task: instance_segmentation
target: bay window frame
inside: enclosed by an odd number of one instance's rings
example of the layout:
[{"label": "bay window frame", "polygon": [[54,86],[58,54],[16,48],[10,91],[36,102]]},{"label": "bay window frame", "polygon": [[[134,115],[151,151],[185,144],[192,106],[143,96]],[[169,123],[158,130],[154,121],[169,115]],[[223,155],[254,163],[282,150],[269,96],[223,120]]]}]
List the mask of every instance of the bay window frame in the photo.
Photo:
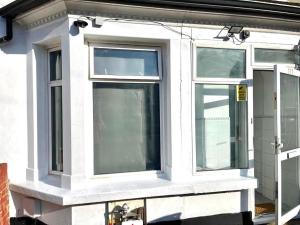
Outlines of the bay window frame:
[{"label": "bay window frame", "polygon": [[[232,43],[227,43],[215,41],[198,41],[193,44],[192,49],[192,63],[193,61],[192,70],[192,80],[191,84],[192,92],[192,146],[193,172],[193,176],[198,176],[204,178],[211,179],[211,177],[218,178],[216,177],[222,178],[226,177],[228,178],[234,176],[249,176],[254,175],[253,165],[250,163],[253,158],[253,109],[253,72],[251,66],[251,45],[245,43],[242,45],[236,45]],[[247,156],[248,168],[234,168],[226,169],[208,170],[198,171],[197,169],[196,156],[197,152],[196,145],[196,125],[195,121],[196,115],[196,109],[195,105],[196,101],[195,89],[197,84],[220,85],[234,85],[243,84],[247,85],[247,104],[246,111],[247,109],[246,120],[246,129]],[[202,77],[197,77],[197,48],[209,48],[220,49],[241,50],[245,50],[245,78],[224,78]]]},{"label": "bay window frame", "polygon": [[[89,160],[91,163],[88,169],[88,177],[95,179],[101,179],[105,178],[120,179],[128,177],[136,178],[143,177],[147,176],[147,178],[159,178],[164,176],[165,165],[164,140],[165,135],[163,119],[164,113],[164,95],[163,86],[162,51],[162,47],[157,45],[153,45],[146,43],[142,45],[133,44],[107,43],[92,42],[88,42],[89,56],[89,75],[90,91],[89,98],[90,117],[92,118],[87,127],[90,138],[92,149],[89,154],[90,154]],[[94,123],[93,118],[94,118],[93,105],[93,83],[104,83],[127,84],[159,84],[159,112],[160,120],[159,118],[160,128],[160,170],[148,170],[142,171],[126,172],[103,174],[95,174],[94,165],[94,131],[93,127]],[[158,72],[158,76],[140,76],[116,75],[112,75],[94,74],[94,48],[112,49],[146,51],[157,51]]]}]

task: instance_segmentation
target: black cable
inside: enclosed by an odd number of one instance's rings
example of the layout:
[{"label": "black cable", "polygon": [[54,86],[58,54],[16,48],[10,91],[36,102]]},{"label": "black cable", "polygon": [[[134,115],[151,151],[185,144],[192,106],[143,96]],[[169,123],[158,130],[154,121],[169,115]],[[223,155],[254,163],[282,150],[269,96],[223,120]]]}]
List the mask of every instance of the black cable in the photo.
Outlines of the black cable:
[{"label": "black cable", "polygon": [[178,34],[182,36],[188,37],[190,40],[194,41],[194,39],[189,35],[182,32],[182,28],[181,31],[181,32],[176,30],[169,26],[161,22],[157,21],[145,21],[141,20],[127,19],[121,19],[117,18],[111,19],[109,18],[103,21],[122,21],[137,22],[137,21],[146,22],[159,25],[166,29]]}]

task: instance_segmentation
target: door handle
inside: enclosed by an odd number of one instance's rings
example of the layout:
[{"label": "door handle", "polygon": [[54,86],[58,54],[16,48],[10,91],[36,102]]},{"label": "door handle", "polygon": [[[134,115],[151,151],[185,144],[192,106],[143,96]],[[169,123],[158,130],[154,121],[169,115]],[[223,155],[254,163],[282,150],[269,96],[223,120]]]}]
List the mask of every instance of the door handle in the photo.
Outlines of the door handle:
[{"label": "door handle", "polygon": [[283,143],[270,143],[275,151],[275,154],[279,154],[281,149],[283,148]]},{"label": "door handle", "polygon": [[269,143],[275,148],[281,148],[279,149],[283,148],[283,143],[276,143],[276,144],[272,142],[273,143]]}]

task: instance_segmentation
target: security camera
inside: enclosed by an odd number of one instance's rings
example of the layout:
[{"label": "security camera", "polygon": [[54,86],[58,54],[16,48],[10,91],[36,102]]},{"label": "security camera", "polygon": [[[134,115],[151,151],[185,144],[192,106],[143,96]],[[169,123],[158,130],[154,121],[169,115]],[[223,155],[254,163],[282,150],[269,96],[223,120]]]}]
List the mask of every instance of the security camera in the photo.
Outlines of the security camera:
[{"label": "security camera", "polygon": [[240,34],[240,39],[244,41],[246,39],[250,37],[250,31],[248,30],[243,30]]},{"label": "security camera", "polygon": [[74,24],[73,22],[74,26],[84,28],[89,24],[85,21],[83,20],[76,20],[75,22],[74,20]]}]

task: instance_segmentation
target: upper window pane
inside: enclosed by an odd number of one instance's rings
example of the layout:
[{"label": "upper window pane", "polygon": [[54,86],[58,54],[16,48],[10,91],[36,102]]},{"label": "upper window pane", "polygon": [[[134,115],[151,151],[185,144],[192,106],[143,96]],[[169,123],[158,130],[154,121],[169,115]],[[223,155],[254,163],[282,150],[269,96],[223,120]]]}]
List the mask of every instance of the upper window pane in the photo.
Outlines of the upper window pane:
[{"label": "upper window pane", "polygon": [[49,53],[50,63],[49,61],[50,71],[50,81],[59,80],[63,79],[62,78],[62,71],[61,54],[61,50],[56,50],[58,51],[53,51]]},{"label": "upper window pane", "polygon": [[270,49],[256,48],[255,51],[255,62],[268,63],[273,63],[294,64],[297,62],[296,59],[296,54],[291,50],[284,50]]},{"label": "upper window pane", "polygon": [[246,72],[246,50],[238,49],[211,48],[207,48],[199,47],[197,50],[197,77],[221,78],[245,78]]},{"label": "upper window pane", "polygon": [[94,50],[94,73],[98,75],[107,75],[130,76],[159,76],[158,67],[158,51],[138,50],[118,49],[96,48]]}]

